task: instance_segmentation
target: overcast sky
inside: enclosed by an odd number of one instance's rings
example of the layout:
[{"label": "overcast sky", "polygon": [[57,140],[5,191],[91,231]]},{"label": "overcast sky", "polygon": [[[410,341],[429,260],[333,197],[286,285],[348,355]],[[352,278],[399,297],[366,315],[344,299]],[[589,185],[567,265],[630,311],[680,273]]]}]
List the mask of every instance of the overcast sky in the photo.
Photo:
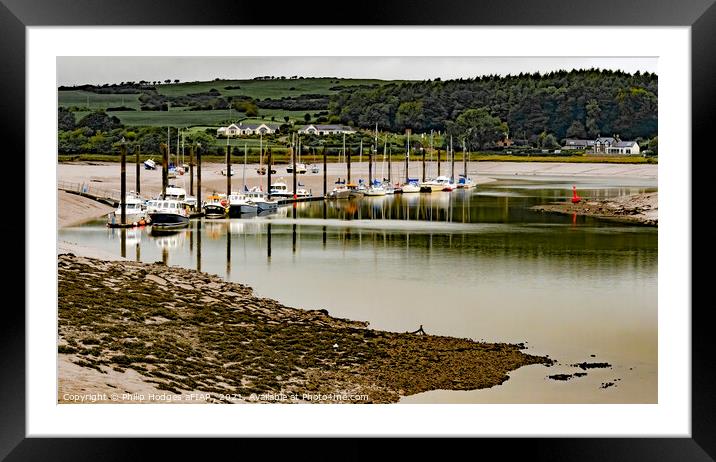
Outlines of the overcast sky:
[{"label": "overcast sky", "polygon": [[620,57],[576,58],[530,57],[517,58],[481,57],[291,57],[57,57],[57,85],[118,83],[124,81],[179,79],[183,81],[211,80],[215,78],[230,79],[250,79],[257,76],[270,75],[279,76],[330,77],[417,80],[433,79],[437,77],[448,79],[494,74],[502,75],[526,72],[596,68],[622,70],[632,73],[638,71],[657,72],[657,59],[646,57]]}]

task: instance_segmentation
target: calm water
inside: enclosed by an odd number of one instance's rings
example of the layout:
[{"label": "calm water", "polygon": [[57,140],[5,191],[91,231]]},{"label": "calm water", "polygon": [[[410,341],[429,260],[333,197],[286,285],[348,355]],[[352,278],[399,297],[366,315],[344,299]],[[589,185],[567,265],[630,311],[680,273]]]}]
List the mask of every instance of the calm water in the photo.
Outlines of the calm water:
[{"label": "calm water", "polygon": [[[213,273],[252,286],[260,296],[271,297],[288,305],[310,309],[326,308],[335,316],[369,321],[373,328],[397,331],[415,331],[421,324],[428,333],[497,341],[526,342],[530,351],[556,358],[563,366],[530,366],[511,373],[511,380],[493,389],[464,392],[433,391],[405,398],[404,402],[657,402],[657,229],[608,223],[585,218],[530,212],[530,206],[571,197],[571,185],[554,178],[531,182],[507,179],[466,192],[401,195],[371,198],[355,201],[314,202],[281,209],[276,215],[243,219],[193,221],[190,229],[167,236],[152,236],[147,228],[123,231],[105,228],[103,221],[60,230],[59,239],[100,248],[144,262],[160,261]],[[635,180],[628,183],[620,180],[576,183],[582,197],[600,198],[655,190],[655,185]],[[585,361],[608,361],[614,368],[590,370],[588,376],[561,383],[546,378],[549,374],[576,372],[569,364]],[[599,384],[617,379],[615,388],[601,389]]]}]

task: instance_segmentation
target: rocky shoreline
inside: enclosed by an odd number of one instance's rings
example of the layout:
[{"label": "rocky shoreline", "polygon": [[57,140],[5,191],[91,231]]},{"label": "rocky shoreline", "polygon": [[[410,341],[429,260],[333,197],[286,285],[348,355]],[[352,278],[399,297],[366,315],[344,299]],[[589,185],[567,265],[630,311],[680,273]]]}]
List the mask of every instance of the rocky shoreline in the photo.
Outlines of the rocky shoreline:
[{"label": "rocky shoreline", "polygon": [[575,204],[568,202],[562,202],[535,206],[531,209],[542,212],[587,216],[602,219],[649,226],[658,226],[658,192],[618,197],[614,199],[606,200],[591,200],[587,199]]},{"label": "rocky shoreline", "polygon": [[[77,402],[79,396],[97,393],[100,398],[90,402],[153,402],[135,398],[140,388],[167,393],[173,396],[191,396],[191,402],[252,402],[393,403],[401,397],[433,389],[468,390],[497,386],[509,378],[507,373],[525,365],[554,363],[549,357],[526,354],[522,344],[488,343],[456,338],[370,330],[367,323],[331,317],[326,310],[308,310],[286,307],[274,300],[256,297],[249,286],[224,281],[220,277],[182,268],[125,261],[107,261],[65,253],[58,256],[59,403]],[[76,377],[81,370],[85,381]]]}]

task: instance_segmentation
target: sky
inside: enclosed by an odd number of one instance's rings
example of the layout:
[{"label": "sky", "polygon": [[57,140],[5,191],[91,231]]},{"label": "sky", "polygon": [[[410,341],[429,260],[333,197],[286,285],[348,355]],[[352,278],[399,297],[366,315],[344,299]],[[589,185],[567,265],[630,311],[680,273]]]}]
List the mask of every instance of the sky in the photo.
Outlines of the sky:
[{"label": "sky", "polygon": [[530,72],[595,68],[621,70],[631,73],[638,71],[657,72],[657,58],[650,57],[429,57],[196,57],[57,57],[57,85],[101,84],[128,81],[178,79],[183,82],[212,80],[216,78],[227,79],[249,79],[263,75],[284,76],[357,78],[413,80],[468,78],[492,74],[503,75]]}]

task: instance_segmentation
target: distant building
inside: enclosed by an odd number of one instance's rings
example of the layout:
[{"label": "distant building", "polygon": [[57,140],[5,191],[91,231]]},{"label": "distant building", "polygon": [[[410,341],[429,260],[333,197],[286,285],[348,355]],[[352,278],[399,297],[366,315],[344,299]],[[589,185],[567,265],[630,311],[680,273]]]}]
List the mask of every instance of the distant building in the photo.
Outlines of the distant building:
[{"label": "distant building", "polygon": [[354,129],[348,126],[340,125],[315,125],[311,124],[313,125],[308,125],[298,130],[298,133],[303,134],[310,134],[322,136],[332,134],[351,134],[356,132]]},{"label": "distant building", "polygon": [[615,137],[599,137],[594,140],[574,139],[566,139],[565,144],[562,149],[567,150],[582,150],[596,154],[640,154],[640,146],[634,141],[621,141],[618,136]]},{"label": "distant building", "polygon": [[262,123],[260,124],[244,124],[240,122],[239,124],[232,124],[227,127],[220,127],[217,131],[217,136],[234,137],[240,136],[275,134],[278,130],[279,125]]}]

